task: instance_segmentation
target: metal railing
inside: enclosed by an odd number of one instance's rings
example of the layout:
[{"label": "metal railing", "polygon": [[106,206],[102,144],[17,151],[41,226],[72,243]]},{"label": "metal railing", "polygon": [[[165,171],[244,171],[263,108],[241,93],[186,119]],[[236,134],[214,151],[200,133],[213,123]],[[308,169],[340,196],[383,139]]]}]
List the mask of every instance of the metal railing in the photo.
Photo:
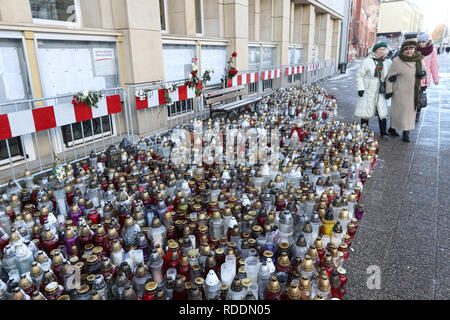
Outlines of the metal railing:
[{"label": "metal railing", "polygon": [[[123,121],[120,114],[107,115],[44,130],[29,133],[3,140],[7,149],[9,169],[13,180],[19,180],[15,171],[28,169],[33,171],[37,170],[39,174],[51,170],[50,166],[54,163],[56,156],[65,163],[71,163],[80,161],[86,158],[91,151],[98,153],[105,151],[108,145],[117,143],[117,135],[121,140],[123,134],[122,123],[129,132],[127,116],[125,112]],[[5,109],[9,111],[7,114],[20,111],[37,109],[41,107],[52,106],[71,103],[74,94],[66,94],[58,96],[33,99],[17,100],[0,104],[0,114],[4,113]],[[19,138],[23,155],[16,157],[11,156],[10,140]],[[124,89],[120,87],[101,90],[105,96],[114,95],[119,95],[124,102],[125,94]],[[4,179],[7,171],[4,164],[2,171],[0,168],[0,178]],[[35,126],[29,122],[28,126]],[[43,148],[46,152],[40,152]]]},{"label": "metal railing", "polygon": [[[122,106],[121,112],[40,131],[21,135],[0,141],[6,148],[7,158],[3,159],[4,163],[0,168],[0,189],[6,185],[6,181],[12,178],[16,183],[22,179],[16,174],[29,168],[36,176],[51,170],[56,156],[65,163],[72,163],[86,159],[92,150],[97,154],[106,150],[109,145],[117,143],[125,136],[134,143],[141,137],[146,138],[164,134],[176,127],[182,127],[198,119],[206,119],[209,115],[209,111],[205,109],[202,96],[193,95],[191,89],[190,94],[186,95],[186,88],[180,91],[168,92],[173,101],[169,105],[161,94],[162,88],[170,88],[172,84],[181,87],[185,87],[185,80],[163,82],[151,82],[129,86],[125,89],[120,87],[103,90],[106,95],[120,95]],[[315,62],[324,63],[324,67],[316,70],[307,71],[307,64],[274,66],[253,70],[239,71],[238,76],[258,72],[258,80],[252,83],[247,83],[249,95],[266,95],[280,88],[295,86],[300,84],[320,82],[335,73],[335,62],[331,60]],[[73,94],[66,94],[61,96],[5,102],[0,104],[0,114],[7,114],[23,110],[30,110],[45,106],[52,106],[65,103],[71,103]],[[137,108],[138,99],[136,95],[141,89],[150,89],[147,98],[148,106],[143,108]],[[281,76],[267,81],[262,79],[262,72],[269,70],[281,70]],[[10,146],[12,139],[18,140],[22,151],[22,155],[12,154]],[[298,74],[286,75],[286,69],[298,66],[305,67],[304,71]]]}]

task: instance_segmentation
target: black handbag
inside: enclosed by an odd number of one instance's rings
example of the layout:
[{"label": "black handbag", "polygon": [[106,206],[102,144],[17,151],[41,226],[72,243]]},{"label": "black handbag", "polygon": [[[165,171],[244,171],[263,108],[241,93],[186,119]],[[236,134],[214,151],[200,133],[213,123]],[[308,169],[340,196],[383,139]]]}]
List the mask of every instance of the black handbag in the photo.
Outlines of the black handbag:
[{"label": "black handbag", "polygon": [[385,94],[386,92],[386,83],[385,81],[381,81],[381,80],[380,78],[380,82],[379,93],[381,94]]},{"label": "black handbag", "polygon": [[426,107],[427,105],[427,95],[425,91],[421,90],[420,95],[419,93],[419,97],[418,101],[419,99],[418,108],[420,108],[421,109]]}]

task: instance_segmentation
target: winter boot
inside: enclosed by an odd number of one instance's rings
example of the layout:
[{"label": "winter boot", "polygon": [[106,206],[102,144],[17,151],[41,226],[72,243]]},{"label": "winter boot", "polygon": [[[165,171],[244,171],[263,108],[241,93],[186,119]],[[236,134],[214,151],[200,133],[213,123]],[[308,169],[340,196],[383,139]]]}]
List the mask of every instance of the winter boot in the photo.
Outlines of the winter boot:
[{"label": "winter boot", "polygon": [[361,125],[362,127],[365,123],[366,124],[368,128],[369,124],[369,119],[361,119]]},{"label": "winter boot", "polygon": [[403,141],[406,142],[410,142],[409,133],[409,131],[403,131]]},{"label": "winter boot", "polygon": [[389,128],[388,130],[389,134],[393,135],[391,136],[396,136],[396,137],[400,135],[396,132],[396,130],[392,128]]},{"label": "winter boot", "polygon": [[382,137],[387,135],[386,129],[387,125],[387,120],[386,118],[384,119],[378,119],[379,123],[380,132],[380,136]]}]

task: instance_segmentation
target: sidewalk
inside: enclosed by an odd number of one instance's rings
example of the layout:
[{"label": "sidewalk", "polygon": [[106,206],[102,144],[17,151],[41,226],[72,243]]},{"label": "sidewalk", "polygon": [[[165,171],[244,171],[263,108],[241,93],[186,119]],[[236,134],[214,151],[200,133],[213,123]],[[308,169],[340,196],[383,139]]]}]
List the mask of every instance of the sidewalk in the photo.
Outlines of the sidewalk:
[{"label": "sidewalk", "polygon": [[[344,265],[348,272],[349,278],[345,299],[450,299],[450,175],[450,56],[439,56],[440,76],[440,85],[428,88],[428,106],[422,112],[420,123],[416,123],[416,129],[410,134],[411,142],[406,144],[398,137],[379,138],[380,147],[379,158],[374,175],[365,185],[361,201],[366,209],[353,242],[349,260]],[[353,114],[357,99],[355,79],[358,63],[354,63],[348,70],[346,74],[337,76],[321,85],[336,94],[339,103],[338,120],[351,122],[359,119],[354,118]],[[381,288],[370,290],[367,286],[367,280],[371,274],[366,273],[367,267],[377,265],[381,271]],[[378,121],[374,118],[370,123],[370,128],[379,136]]]}]

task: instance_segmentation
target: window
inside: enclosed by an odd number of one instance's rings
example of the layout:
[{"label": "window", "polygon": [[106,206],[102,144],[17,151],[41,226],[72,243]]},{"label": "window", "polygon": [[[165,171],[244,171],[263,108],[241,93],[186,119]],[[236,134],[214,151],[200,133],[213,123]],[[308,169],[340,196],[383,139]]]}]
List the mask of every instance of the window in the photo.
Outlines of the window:
[{"label": "window", "polygon": [[274,47],[263,47],[262,50],[262,67],[266,67],[275,66],[276,62],[276,48]]},{"label": "window", "polygon": [[166,0],[159,0],[160,12],[161,32],[162,31],[168,31],[168,29],[166,23],[167,19],[166,18]]},{"label": "window", "polygon": [[301,48],[297,48],[295,51],[295,58],[294,63],[297,64],[302,64],[303,62],[303,49]]},{"label": "window", "polygon": [[289,52],[288,63],[289,65],[293,65],[295,62],[295,55],[296,51],[295,48],[289,48]]},{"label": "window", "polygon": [[169,117],[174,116],[192,111],[193,111],[193,104],[194,106],[193,98],[189,99],[175,102],[172,104],[167,106],[168,114]]},{"label": "window", "polygon": [[248,61],[248,66],[250,70],[259,69],[260,67],[260,47],[249,47],[248,50],[249,54]]},{"label": "window", "polygon": [[258,82],[253,82],[255,83],[251,83],[247,85],[248,87],[248,92],[249,94],[253,93],[257,93],[258,91]]},{"label": "window", "polygon": [[[120,86],[120,79],[118,71],[118,60],[116,52],[116,42],[90,41],[52,40],[38,40],[38,58],[42,85],[44,96],[50,97],[72,93],[75,93],[82,90],[101,90],[109,88],[115,88]],[[102,133],[112,134],[111,119],[110,115],[100,118],[92,119],[92,127],[90,120],[61,127],[61,131],[64,143],[68,147],[72,146],[72,143],[83,138],[92,137],[92,131],[95,137]],[[64,102],[67,103],[71,101],[71,97],[59,99],[58,103]],[[48,99],[46,103],[52,103]],[[72,132],[74,137],[72,142]]]},{"label": "window", "polygon": [[173,81],[182,80],[186,79],[188,75],[191,71],[191,67],[192,59],[196,57],[196,45],[172,44],[163,44],[164,81]]},{"label": "window", "polygon": [[263,91],[270,90],[268,89],[272,89],[273,85],[273,79],[268,79],[270,80],[263,80]]},{"label": "window", "polygon": [[[32,97],[30,86],[27,75],[27,69],[24,51],[22,41],[18,39],[8,39],[0,39],[0,103],[13,100],[26,99]],[[0,114],[17,111],[12,107],[4,107],[0,110]]]},{"label": "window", "polygon": [[[17,39],[2,38],[0,41],[0,103],[5,103],[11,101],[22,99],[27,99],[32,97],[31,87],[27,75],[27,68],[23,46],[21,40]],[[12,160],[23,157],[23,148],[20,137],[16,137],[8,139],[9,148]],[[12,105],[8,105],[0,107],[0,114],[6,114],[12,112],[29,109],[28,104],[17,104],[16,106]],[[1,161],[9,158],[6,141],[1,139],[0,144],[0,164],[9,163],[9,161]]]},{"label": "window", "polygon": [[80,11],[79,0],[30,0],[30,4],[31,8],[33,21],[36,23],[41,23],[62,24],[60,25],[71,24],[69,25],[78,24],[79,26],[81,20]]},{"label": "window", "polygon": [[227,61],[227,46],[201,45],[200,57],[201,69],[201,74],[203,74],[207,68],[213,67],[215,70],[211,77],[211,81],[206,84],[211,85],[220,84],[223,76]]},{"label": "window", "polygon": [[118,57],[116,53],[116,43],[112,42],[94,41],[49,40],[38,40],[38,58],[44,94],[46,96],[54,96],[77,92],[84,89],[89,90],[100,90],[108,88],[114,88],[120,86],[120,80],[118,70]]},{"label": "window", "polygon": [[203,35],[203,14],[202,9],[203,11],[202,4],[202,0],[195,0],[195,10],[196,28],[196,33],[201,35],[202,33]]}]

